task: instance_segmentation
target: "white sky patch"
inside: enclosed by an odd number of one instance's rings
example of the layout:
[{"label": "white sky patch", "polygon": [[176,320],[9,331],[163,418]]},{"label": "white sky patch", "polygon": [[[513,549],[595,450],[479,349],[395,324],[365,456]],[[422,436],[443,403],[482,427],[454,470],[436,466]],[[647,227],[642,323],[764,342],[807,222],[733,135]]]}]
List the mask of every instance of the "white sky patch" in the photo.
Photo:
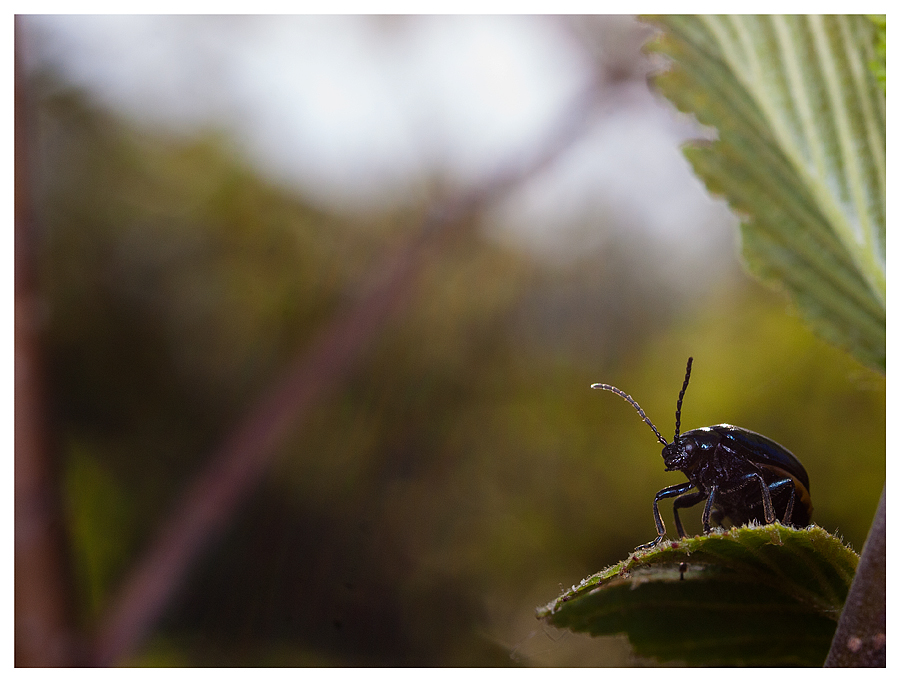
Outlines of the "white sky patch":
[{"label": "white sky patch", "polygon": [[440,173],[464,183],[493,171],[504,159],[537,142],[588,76],[585,66],[550,19],[541,17],[495,17],[431,16],[377,19],[349,16],[234,17],[128,16],[44,16],[28,18],[44,37],[41,57],[104,103],[140,121],[186,131],[208,125],[226,125],[246,151],[270,173],[341,204],[368,204],[383,196],[386,204],[419,180],[423,171]]},{"label": "white sky patch", "polygon": [[[38,62],[48,63],[109,107],[143,123],[189,134],[205,127],[223,128],[264,174],[289,185],[327,208],[356,211],[391,205],[436,177],[459,187],[475,186],[504,164],[542,144],[591,75],[587,57],[559,18],[538,16],[425,16],[405,17],[317,16],[28,16]],[[728,218],[721,205],[710,200],[677,149],[695,131],[637,82],[593,131],[555,167],[526,185],[496,213],[512,233],[539,252],[578,253],[585,235],[571,231],[588,216],[597,215],[597,239],[608,229],[636,230],[666,250],[682,251],[692,257],[721,244],[696,244],[697,229]]]}]

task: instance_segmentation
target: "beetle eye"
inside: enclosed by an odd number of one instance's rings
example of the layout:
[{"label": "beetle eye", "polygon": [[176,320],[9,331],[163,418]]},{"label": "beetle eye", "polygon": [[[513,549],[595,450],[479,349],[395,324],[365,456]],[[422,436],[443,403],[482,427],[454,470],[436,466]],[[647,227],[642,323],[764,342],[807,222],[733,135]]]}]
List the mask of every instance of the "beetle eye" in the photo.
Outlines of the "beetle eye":
[{"label": "beetle eye", "polygon": [[688,441],[690,442],[685,443],[684,446],[684,450],[687,454],[691,454],[693,451],[695,447],[695,443]]}]

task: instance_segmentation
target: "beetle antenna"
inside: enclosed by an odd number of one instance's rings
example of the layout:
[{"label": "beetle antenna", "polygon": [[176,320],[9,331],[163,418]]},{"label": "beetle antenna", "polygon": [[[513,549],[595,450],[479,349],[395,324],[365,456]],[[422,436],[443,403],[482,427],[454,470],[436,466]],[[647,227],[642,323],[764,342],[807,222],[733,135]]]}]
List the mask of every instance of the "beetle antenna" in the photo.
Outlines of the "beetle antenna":
[{"label": "beetle antenna", "polygon": [[683,399],[690,377],[693,357],[689,357],[687,362],[686,373],[683,385],[678,398],[676,411],[675,430],[674,440],[678,440],[680,429],[681,412]]},{"label": "beetle antenna", "polygon": [[623,391],[611,385],[600,383],[595,383],[590,388],[606,390],[612,392],[621,397],[631,404],[637,411],[644,422],[648,424],[662,444],[666,446],[668,445],[667,441],[662,437],[660,433],[644,412],[637,402],[629,395]]}]

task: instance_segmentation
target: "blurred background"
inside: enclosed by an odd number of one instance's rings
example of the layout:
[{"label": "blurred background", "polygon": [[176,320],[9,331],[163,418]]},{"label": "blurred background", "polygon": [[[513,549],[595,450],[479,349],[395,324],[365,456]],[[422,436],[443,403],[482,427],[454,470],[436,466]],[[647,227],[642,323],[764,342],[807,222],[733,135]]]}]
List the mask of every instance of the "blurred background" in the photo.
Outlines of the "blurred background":
[{"label": "blurred background", "polygon": [[[16,151],[29,163],[16,188],[29,202],[46,420],[64,537],[63,559],[70,624],[84,649],[107,637],[123,591],[141,570],[154,571],[151,547],[178,525],[180,505],[204,495],[196,483],[230,452],[243,423],[275,404],[286,425],[257,433],[261,474],[234,475],[232,504],[207,500],[221,524],[187,547],[156,606],[131,601],[130,609],[156,612],[141,635],[111,658],[118,665],[396,666],[631,665],[624,640],[581,637],[544,628],[533,610],[653,537],[652,495],[682,475],[664,472],[656,437],[622,399],[588,389],[592,382],[612,383],[634,396],[668,439],[688,354],[696,360],[683,411],[683,430],[729,421],[767,435],[795,452],[809,471],[815,522],[861,550],[885,480],[885,380],[810,334],[783,298],[746,276],[738,260],[737,221],[694,177],[678,148],[688,140],[712,137],[649,90],[647,74],[660,66],[640,51],[652,31],[632,17],[33,16],[20,18],[16,44],[26,134]],[[303,399],[278,390],[286,381],[311,386]],[[17,642],[30,615],[17,597]],[[690,532],[699,532],[700,507],[683,515]]]}]

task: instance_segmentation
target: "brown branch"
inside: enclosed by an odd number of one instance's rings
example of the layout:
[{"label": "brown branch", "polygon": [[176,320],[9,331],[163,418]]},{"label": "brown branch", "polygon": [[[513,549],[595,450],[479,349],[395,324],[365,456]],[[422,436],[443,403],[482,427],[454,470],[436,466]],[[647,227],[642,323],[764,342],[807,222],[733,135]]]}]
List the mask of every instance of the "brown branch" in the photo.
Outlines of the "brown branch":
[{"label": "brown branch", "polygon": [[886,513],[885,488],[883,490],[879,505],[863,549],[860,561],[839,621],[824,667],[886,667]]},{"label": "brown branch", "polygon": [[597,92],[592,87],[569,112],[569,116],[531,160],[508,165],[495,175],[493,180],[430,213],[414,237],[375,269],[378,283],[368,294],[335,316],[258,402],[210,460],[208,467],[190,484],[146,552],[126,579],[103,618],[94,643],[93,664],[110,666],[132,654],[157,621],[184,580],[187,570],[202,552],[227,526],[240,504],[257,485],[270,464],[278,443],[301,426],[312,407],[337,390],[384,330],[391,318],[405,307],[415,293],[418,276],[425,269],[455,225],[475,216],[485,205],[545,168],[581,137],[596,110]]},{"label": "brown branch", "polygon": [[15,517],[14,565],[15,575],[15,665],[36,667],[71,666],[77,663],[79,649],[72,616],[72,585],[55,462],[50,438],[41,342],[41,322],[43,302],[37,285],[34,218],[31,204],[28,156],[28,109],[21,61],[22,55],[20,22],[17,16],[15,24],[15,232],[14,259],[15,319],[14,323],[15,393],[14,439]]}]

